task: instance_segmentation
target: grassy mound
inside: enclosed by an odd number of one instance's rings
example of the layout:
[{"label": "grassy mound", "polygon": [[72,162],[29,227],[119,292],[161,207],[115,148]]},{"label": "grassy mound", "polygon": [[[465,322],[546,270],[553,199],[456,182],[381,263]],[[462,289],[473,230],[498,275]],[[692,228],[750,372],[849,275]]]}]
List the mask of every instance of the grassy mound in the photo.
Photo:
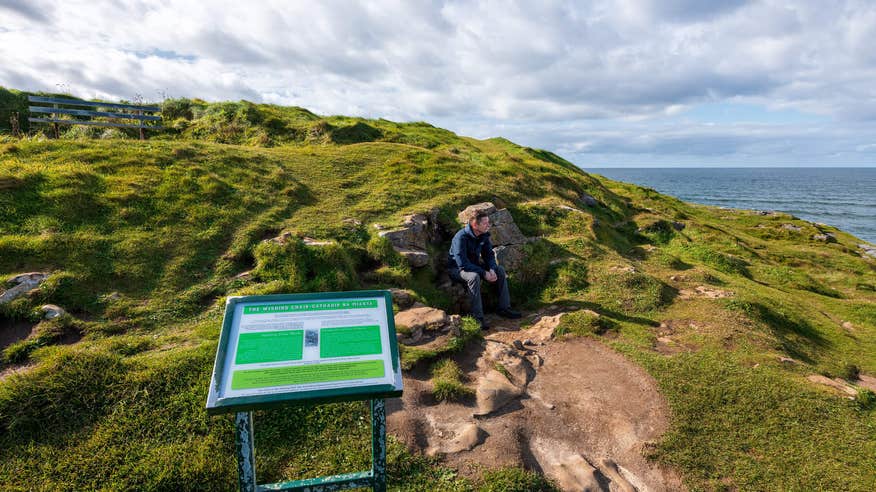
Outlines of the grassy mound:
[{"label": "grassy mound", "polygon": [[[376,232],[375,223],[393,227],[405,214],[435,209],[447,229],[464,205],[489,200],[509,208],[525,234],[540,238],[527,245],[528,261],[510,277],[514,303],[532,308],[553,304],[596,311],[601,317],[569,318],[564,333],[597,336],[610,329],[608,343],[641,363],[659,382],[674,412],[670,432],[652,449],[654,459],[678,467],[691,488],[870,490],[876,488],[876,452],[871,443],[876,420],[867,392],[854,401],[805,381],[809,374],[849,375],[850,364],[862,374],[876,375],[876,266],[857,251],[859,240],[844,232],[780,214],[766,216],[688,204],[647,189],[588,174],[549,152],[520,147],[503,139],[475,140],[424,124],[320,116],[303,109],[252,104],[177,100],[165,102],[166,131],[145,142],[76,130],[58,139],[0,137],[0,276],[38,270],[52,274],[38,289],[0,308],[0,319],[37,321],[39,305],[50,302],[64,307],[72,317],[47,324],[4,351],[0,391],[0,480],[13,489],[234,489],[236,482],[231,418],[209,418],[203,410],[225,295],[401,287],[430,304],[444,306],[448,301],[431,269],[411,270]],[[256,437],[261,481],[354,471],[368,466],[367,408],[359,403],[259,412]],[[392,487],[409,490],[537,490],[551,487],[538,476],[519,470],[485,471],[482,480],[470,481],[393,443],[389,450]],[[469,321],[443,353],[404,350],[406,364],[435,359],[443,396],[458,398],[460,382],[440,359],[477,336]],[[685,351],[668,354],[655,350],[656,338],[666,336]],[[836,242],[814,241],[812,234],[832,232]],[[329,244],[309,247],[306,236]],[[3,90],[0,97],[20,98],[22,94]],[[436,245],[433,254],[440,256],[447,245]]]}]

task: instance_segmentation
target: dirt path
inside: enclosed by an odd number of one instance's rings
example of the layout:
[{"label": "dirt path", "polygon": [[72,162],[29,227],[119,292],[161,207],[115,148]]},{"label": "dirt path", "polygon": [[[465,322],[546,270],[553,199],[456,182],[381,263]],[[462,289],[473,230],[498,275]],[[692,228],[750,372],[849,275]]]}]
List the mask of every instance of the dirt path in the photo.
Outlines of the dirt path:
[{"label": "dirt path", "polygon": [[[644,370],[598,341],[592,339],[548,340],[538,343],[539,326],[529,330],[492,331],[481,344],[476,344],[454,358],[468,377],[468,386],[477,390],[478,397],[459,403],[435,402],[431,395],[431,384],[426,373],[406,375],[404,398],[388,402],[389,430],[414,450],[444,457],[445,463],[467,476],[474,476],[484,469],[511,465],[524,467],[552,477],[566,490],[675,490],[684,489],[676,473],[646,461],[642,451],[647,442],[658,439],[668,425],[668,409],[653,380]],[[507,379],[497,384],[507,386],[506,402],[484,416],[473,416],[482,411],[484,395],[497,389],[484,381],[497,378],[497,362],[512,369],[505,372]],[[529,339],[537,341],[524,347],[518,341]]]}]

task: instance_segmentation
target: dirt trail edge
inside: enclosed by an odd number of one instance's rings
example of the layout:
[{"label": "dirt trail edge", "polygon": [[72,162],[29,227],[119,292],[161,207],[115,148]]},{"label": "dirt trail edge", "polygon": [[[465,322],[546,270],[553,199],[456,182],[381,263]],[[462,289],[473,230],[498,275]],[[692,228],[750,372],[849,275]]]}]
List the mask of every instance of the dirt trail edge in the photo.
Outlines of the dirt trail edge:
[{"label": "dirt trail edge", "polygon": [[679,490],[684,488],[677,472],[644,459],[643,450],[648,442],[657,440],[668,427],[668,407],[655,382],[643,369],[595,339],[583,338],[560,340],[545,336],[546,329],[538,323],[528,330],[496,331],[486,335],[482,343],[472,345],[454,358],[467,376],[467,384],[477,395],[459,403],[435,402],[427,371],[405,374],[405,396],[387,402],[389,431],[416,451],[444,457],[445,463],[467,476],[473,476],[485,469],[507,466],[521,466],[552,477],[563,490],[648,491]]}]

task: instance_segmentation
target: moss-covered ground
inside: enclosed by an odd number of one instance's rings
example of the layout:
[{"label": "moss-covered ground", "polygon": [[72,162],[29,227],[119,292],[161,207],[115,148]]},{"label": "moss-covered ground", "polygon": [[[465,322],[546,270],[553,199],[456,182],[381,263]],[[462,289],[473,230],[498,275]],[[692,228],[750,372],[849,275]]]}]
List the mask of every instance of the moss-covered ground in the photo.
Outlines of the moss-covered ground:
[{"label": "moss-covered ground", "polygon": [[[511,277],[515,303],[531,310],[551,303],[589,309],[600,314],[570,320],[564,334],[600,337],[642,365],[656,378],[672,409],[671,430],[648,451],[655,460],[677,467],[691,489],[788,490],[876,490],[876,413],[865,392],[855,401],[806,381],[807,374],[849,375],[849,366],[876,375],[876,265],[857,250],[859,240],[842,231],[787,216],[691,205],[648,189],[588,174],[551,153],[518,146],[504,139],[473,140],[424,124],[319,116],[299,108],[177,100],[167,103],[168,130],[143,143],[116,133],[71,130],[60,139],[0,137],[0,277],[38,270],[53,274],[38,290],[0,308],[0,320],[36,323],[38,306],[50,302],[66,308],[71,318],[38,324],[32,337],[12,344],[2,352],[4,375],[0,383],[0,482],[8,489],[223,490],[237,486],[231,417],[207,417],[204,407],[225,295],[405,287],[426,303],[443,307],[448,301],[429,269],[412,271],[377,238],[372,224],[396,225],[404,214],[438,208],[440,220],[452,230],[457,211],[469,204],[487,200],[509,208],[525,234],[541,238],[528,246],[529,261]],[[352,471],[368,467],[368,413],[363,403],[258,412],[255,419],[260,482]],[[530,490],[550,487],[541,478],[519,469],[496,470],[473,482],[392,442],[389,459],[391,487],[407,490]],[[656,340],[668,327],[675,351],[655,351]],[[282,232],[293,233],[285,245],[262,242]],[[335,241],[328,247],[307,247],[300,238]],[[733,295],[710,297],[695,294],[697,286]],[[812,235],[831,232],[836,242],[817,242]],[[583,194],[594,196],[600,205],[585,206]],[[450,381],[447,368],[435,372]]]}]

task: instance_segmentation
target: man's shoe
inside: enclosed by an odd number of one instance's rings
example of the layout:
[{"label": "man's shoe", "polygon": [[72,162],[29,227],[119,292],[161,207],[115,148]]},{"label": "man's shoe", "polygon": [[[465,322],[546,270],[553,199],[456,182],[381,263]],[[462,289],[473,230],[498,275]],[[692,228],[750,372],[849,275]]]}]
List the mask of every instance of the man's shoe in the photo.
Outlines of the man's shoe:
[{"label": "man's shoe", "polygon": [[510,319],[518,319],[522,317],[521,313],[513,310],[509,309],[502,309],[497,312],[497,314],[505,318]]}]

